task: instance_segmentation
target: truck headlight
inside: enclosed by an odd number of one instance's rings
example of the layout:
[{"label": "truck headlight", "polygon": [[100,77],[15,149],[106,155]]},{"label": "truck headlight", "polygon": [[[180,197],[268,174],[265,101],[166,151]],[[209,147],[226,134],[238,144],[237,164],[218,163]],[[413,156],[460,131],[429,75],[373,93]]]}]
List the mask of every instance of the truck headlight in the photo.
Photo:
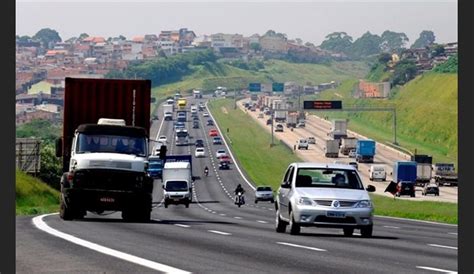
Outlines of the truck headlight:
[{"label": "truck headlight", "polygon": [[362,200],[358,202],[355,207],[358,208],[367,208],[372,207],[372,204],[370,200]]},{"label": "truck headlight", "polygon": [[313,201],[309,198],[305,197],[302,197],[298,199],[298,204],[301,205],[305,205],[309,206],[313,205]]}]

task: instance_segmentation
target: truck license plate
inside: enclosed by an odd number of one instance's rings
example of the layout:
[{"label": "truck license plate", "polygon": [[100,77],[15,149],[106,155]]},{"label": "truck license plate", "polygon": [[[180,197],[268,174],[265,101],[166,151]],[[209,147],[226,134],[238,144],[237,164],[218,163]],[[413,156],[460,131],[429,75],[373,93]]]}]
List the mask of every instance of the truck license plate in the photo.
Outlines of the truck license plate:
[{"label": "truck license plate", "polygon": [[345,212],[333,212],[329,211],[331,212],[327,212],[326,216],[328,217],[341,218],[345,218]]},{"label": "truck license plate", "polygon": [[100,200],[100,202],[111,203],[115,202],[115,199],[110,197],[102,197],[98,200]]}]

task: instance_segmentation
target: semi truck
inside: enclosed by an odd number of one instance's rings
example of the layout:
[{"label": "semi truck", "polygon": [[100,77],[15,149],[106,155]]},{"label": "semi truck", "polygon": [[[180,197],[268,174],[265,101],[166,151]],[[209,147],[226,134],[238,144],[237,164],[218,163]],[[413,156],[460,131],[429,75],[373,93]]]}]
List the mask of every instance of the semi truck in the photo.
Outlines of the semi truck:
[{"label": "semi truck", "polygon": [[356,148],[357,142],[358,139],[354,137],[344,137],[346,138],[342,138],[341,141],[340,153],[344,155],[348,155],[350,151]]},{"label": "semi truck", "polygon": [[56,156],[62,157],[62,166],[63,174],[60,181],[60,205],[59,214],[61,219],[65,220],[82,219],[88,211],[100,214],[107,210],[121,211],[123,219],[128,220],[149,221],[152,203],[153,180],[147,173],[148,144],[150,123],[151,80],[85,79],[79,79],[66,77],[65,82],[62,137],[56,141]]},{"label": "semi truck", "polygon": [[375,141],[369,139],[367,140],[357,140],[356,147],[356,161],[359,162],[373,163],[375,152],[376,145]]},{"label": "semi truck", "polygon": [[201,91],[197,90],[193,90],[193,95],[195,99],[198,99],[202,98],[202,94]]},{"label": "semi truck", "polygon": [[432,177],[432,156],[418,154],[414,154],[416,155],[411,156],[411,161],[412,161],[416,162],[417,170],[417,175],[416,184],[422,186],[424,186],[425,183],[429,183]]},{"label": "semi truck", "polygon": [[345,119],[335,119],[333,120],[332,121],[331,130],[329,134],[331,138],[336,139],[334,140],[339,140],[339,144],[341,144],[341,142],[340,140],[347,137],[347,120]]},{"label": "semi truck", "polygon": [[286,126],[289,128],[295,128],[298,122],[298,113],[295,111],[292,112],[288,111],[288,114],[286,118]]},{"label": "semi truck", "polygon": [[327,139],[326,142],[325,148],[324,149],[325,153],[325,157],[337,158],[339,155],[339,144],[338,140],[331,139]]},{"label": "semi truck", "polygon": [[440,185],[445,185],[447,184],[457,186],[458,184],[458,176],[453,163],[435,163],[434,168],[435,173],[434,176],[436,182]]},{"label": "semi truck", "polygon": [[170,104],[164,104],[163,107],[163,116],[165,121],[169,121],[173,119],[173,114],[174,106]]}]

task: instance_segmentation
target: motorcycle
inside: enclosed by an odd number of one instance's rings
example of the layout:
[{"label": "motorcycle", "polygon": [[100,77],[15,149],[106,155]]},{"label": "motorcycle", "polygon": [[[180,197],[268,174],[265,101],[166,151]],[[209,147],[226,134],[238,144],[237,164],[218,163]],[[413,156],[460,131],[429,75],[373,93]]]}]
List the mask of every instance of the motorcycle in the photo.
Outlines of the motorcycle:
[{"label": "motorcycle", "polygon": [[209,171],[210,170],[206,169],[204,171],[205,176],[207,177],[209,175]]},{"label": "motorcycle", "polygon": [[241,207],[241,205],[245,204],[245,202],[244,197],[242,192],[238,192],[235,200],[235,204],[239,206],[237,207]]}]

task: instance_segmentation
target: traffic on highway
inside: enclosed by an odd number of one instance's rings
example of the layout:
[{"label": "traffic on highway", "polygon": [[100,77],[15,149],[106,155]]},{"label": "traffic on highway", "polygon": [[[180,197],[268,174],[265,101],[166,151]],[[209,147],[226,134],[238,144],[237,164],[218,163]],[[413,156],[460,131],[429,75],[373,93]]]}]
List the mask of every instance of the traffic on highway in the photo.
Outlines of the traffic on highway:
[{"label": "traffic on highway", "polygon": [[[19,272],[57,271],[146,273],[155,271],[173,273],[409,273],[455,272],[457,268],[457,225],[378,216],[373,215],[374,205],[368,193],[394,196],[384,192],[390,181],[416,183],[417,164],[395,150],[380,144],[359,142],[347,139],[346,125],[341,125],[346,137],[335,138],[334,124],[311,115],[300,121],[295,121],[295,127],[275,126],[274,135],[286,143],[304,161],[288,165],[278,189],[254,184],[241,166],[225,136],[227,130],[220,127],[208,107],[209,100],[219,100],[223,93],[212,97],[195,91],[191,98],[178,94],[157,107],[148,129],[140,132],[138,123],[129,138],[148,134],[148,141],[141,144],[150,152],[146,159],[138,152],[102,151],[98,149],[88,153],[72,153],[70,163],[65,163],[60,214],[46,214],[32,218],[26,217],[17,219],[17,235],[26,240],[17,250],[17,255],[26,258],[16,267]],[[104,172],[114,170],[116,178],[134,178],[136,185],[131,189],[105,182],[99,190],[90,185],[83,187],[85,178],[94,178],[87,170],[95,169],[94,164]],[[87,137],[93,133],[105,140],[105,135],[117,136],[115,129],[125,126],[109,115],[101,124],[83,128],[75,123],[70,130],[81,129],[78,133]],[[268,106],[250,100],[250,96],[238,102],[239,108],[261,124],[263,130],[271,130],[273,124],[267,125],[273,114],[261,115]],[[413,189],[413,195],[399,195],[404,199],[456,201],[457,187],[440,187],[438,195],[422,195],[421,186]],[[326,141],[336,139],[351,147],[340,156],[340,147],[332,151]],[[54,249],[56,255],[47,259],[30,256],[36,247],[48,254]],[[74,138],[66,148],[74,150],[77,146]],[[256,104],[255,111],[244,106],[248,103]],[[114,138],[108,138],[107,145],[116,145]],[[355,158],[348,156],[355,149]],[[397,190],[396,195],[401,194],[404,188]]]}]

